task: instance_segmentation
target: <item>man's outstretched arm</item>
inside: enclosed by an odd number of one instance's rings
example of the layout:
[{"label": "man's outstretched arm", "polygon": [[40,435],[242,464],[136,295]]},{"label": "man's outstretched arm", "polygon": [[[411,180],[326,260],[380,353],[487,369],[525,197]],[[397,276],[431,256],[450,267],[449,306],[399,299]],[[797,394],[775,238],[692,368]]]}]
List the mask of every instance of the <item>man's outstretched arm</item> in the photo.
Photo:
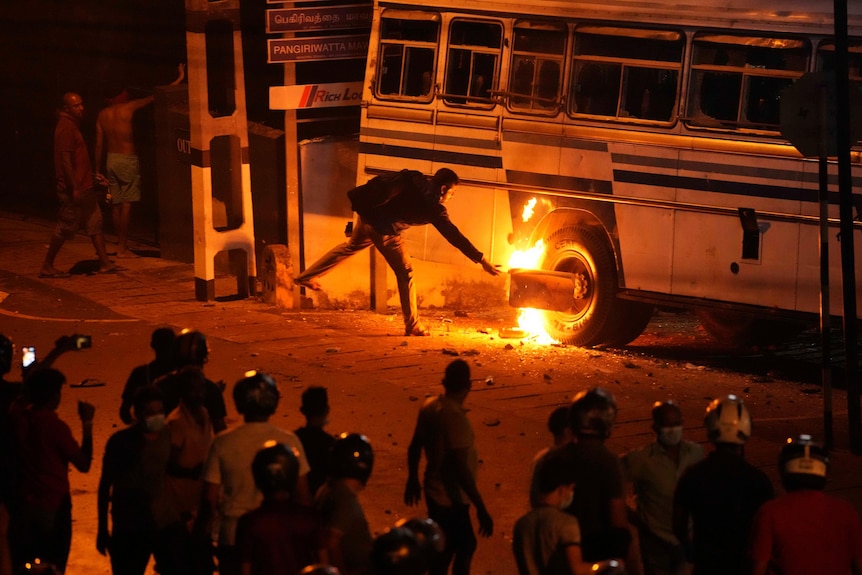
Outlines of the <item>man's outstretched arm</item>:
[{"label": "man's outstretched arm", "polygon": [[481,264],[485,272],[495,276],[500,274],[499,269],[494,265],[484,258],[484,256],[457,227],[449,218],[446,209],[441,207],[441,211],[431,222],[434,226],[449,243],[461,251],[463,254],[474,262]]}]

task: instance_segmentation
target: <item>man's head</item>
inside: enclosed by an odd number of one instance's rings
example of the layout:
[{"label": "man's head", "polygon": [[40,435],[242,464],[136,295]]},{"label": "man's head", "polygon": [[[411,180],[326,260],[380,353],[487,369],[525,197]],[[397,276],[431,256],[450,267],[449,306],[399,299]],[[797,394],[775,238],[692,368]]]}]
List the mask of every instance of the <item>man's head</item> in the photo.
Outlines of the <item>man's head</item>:
[{"label": "man's head", "polygon": [[731,394],[724,397],[714,399],[707,407],[704,421],[709,440],[717,445],[730,446],[743,446],[751,435],[751,418],[747,408],[741,398]]},{"label": "man's head", "polygon": [[245,373],[243,378],[236,383],[233,389],[233,396],[237,411],[243,415],[246,421],[266,421],[275,412],[279,402],[280,396],[276,382],[272,377],[265,373],[254,370]]},{"label": "man's head", "polygon": [[205,402],[206,380],[204,375],[199,367],[190,365],[180,369],[177,374],[177,386],[180,398],[184,405],[189,408],[194,409],[201,407]]},{"label": "man's head", "polygon": [[536,474],[538,492],[546,503],[555,505],[562,509],[569,507],[573,499],[575,487],[575,470],[571,461],[564,452],[556,450],[548,453],[537,463]]},{"label": "man's head", "polygon": [[653,407],[652,412],[653,425],[652,428],[656,434],[658,443],[667,447],[672,447],[678,445],[682,438],[682,415],[680,407],[670,400],[662,402],[656,402]]},{"label": "man's head", "polygon": [[158,432],[164,427],[165,423],[164,394],[156,385],[148,385],[138,389],[135,394],[133,400],[134,413],[137,424],[145,428],[146,432]]},{"label": "man's head", "polygon": [[78,120],[82,119],[84,112],[84,108],[81,96],[73,92],[66,92],[63,97],[63,110],[70,115]]},{"label": "man's head", "polygon": [[14,359],[15,348],[11,339],[0,333],[0,378],[11,371],[12,364]]},{"label": "man's head", "polygon": [[396,528],[403,528],[412,531],[429,566],[436,561],[437,557],[445,551],[446,545],[445,535],[438,523],[429,518],[403,518],[394,524]]},{"label": "man's head", "polygon": [[372,472],[374,460],[373,450],[367,437],[357,433],[341,433],[330,448],[329,461],[329,471],[332,479],[356,479],[364,486],[367,482]]},{"label": "man's head", "polygon": [[788,438],[779,455],[779,470],[783,487],[787,491],[795,491],[803,489],[823,490],[826,484],[829,465],[829,455],[824,446],[813,441],[812,436],[803,434],[795,438]]},{"label": "man's head", "polygon": [[154,330],[151,335],[150,346],[155,353],[157,358],[169,359],[173,356],[176,338],[173,328],[167,327],[161,327]]},{"label": "man's head", "polygon": [[442,383],[447,395],[456,396],[462,395],[466,396],[470,389],[472,384],[469,364],[465,361],[461,359],[456,359],[449,364],[446,368]]},{"label": "man's head", "polygon": [[374,539],[370,558],[374,572],[380,575],[422,575],[428,572],[430,564],[414,532],[404,527],[396,526],[385,531]]},{"label": "man's head", "polygon": [[32,373],[25,379],[24,386],[25,397],[29,404],[35,409],[39,409],[46,408],[55,409],[59,406],[62,386],[66,383],[66,377],[60,371],[49,368],[39,369]]},{"label": "man's head", "polygon": [[105,104],[109,106],[126,103],[130,101],[130,97],[129,90],[124,87],[118,92],[111,96],[105,98]]},{"label": "man's head", "polygon": [[459,178],[455,172],[448,168],[440,168],[434,175],[431,180],[431,187],[438,196],[440,203],[444,203],[454,196],[455,189],[459,182]]},{"label": "man's head", "polygon": [[176,337],[174,351],[174,357],[177,367],[182,367],[186,365],[193,365],[202,366],[208,361],[208,348],[206,337],[200,331],[185,329]]},{"label": "man's head", "polygon": [[581,391],[573,399],[569,413],[569,421],[572,432],[577,438],[593,437],[604,439],[609,437],[616,417],[617,407],[613,393],[599,386],[591,389]]},{"label": "man's head", "polygon": [[303,391],[300,410],[307,419],[311,420],[324,419],[328,416],[330,409],[328,402],[327,388],[320,386],[311,386]]},{"label": "man's head", "polygon": [[252,463],[252,473],[255,484],[265,498],[271,498],[280,493],[288,496],[293,494],[297,483],[299,471],[299,461],[296,453],[289,446],[271,440],[266,442],[261,450],[257,452]]},{"label": "man's head", "polygon": [[572,433],[569,424],[569,412],[570,406],[560,406],[553,410],[547,422],[548,429],[553,435],[555,445],[561,445],[570,441],[572,437]]}]

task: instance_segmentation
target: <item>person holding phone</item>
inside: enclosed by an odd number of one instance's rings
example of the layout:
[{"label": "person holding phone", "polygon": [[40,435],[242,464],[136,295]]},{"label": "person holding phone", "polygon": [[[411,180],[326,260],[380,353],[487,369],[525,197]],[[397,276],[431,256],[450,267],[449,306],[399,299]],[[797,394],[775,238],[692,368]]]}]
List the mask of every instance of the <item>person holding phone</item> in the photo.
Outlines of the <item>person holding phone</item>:
[{"label": "person holding phone", "polygon": [[15,488],[15,497],[18,504],[12,514],[9,532],[14,567],[18,568],[38,557],[63,573],[70,553],[72,530],[72,506],[68,467],[71,463],[79,472],[86,473],[90,469],[93,451],[92,429],[95,412],[93,404],[78,401],[78,414],[82,428],[81,444],[75,439],[68,424],[61,420],[56,413],[61,401],[61,390],[67,379],[59,370],[44,368],[33,371],[25,381],[24,401],[15,403],[9,415],[15,449],[14,455],[19,475]]},{"label": "person holding phone", "polygon": [[0,333],[0,575],[13,575],[8,536],[10,519],[10,510],[14,503],[14,479],[17,471],[13,455],[14,444],[8,419],[8,414],[11,407],[20,397],[23,385],[19,382],[7,381],[6,376],[11,371],[15,353],[15,346],[11,339]]}]

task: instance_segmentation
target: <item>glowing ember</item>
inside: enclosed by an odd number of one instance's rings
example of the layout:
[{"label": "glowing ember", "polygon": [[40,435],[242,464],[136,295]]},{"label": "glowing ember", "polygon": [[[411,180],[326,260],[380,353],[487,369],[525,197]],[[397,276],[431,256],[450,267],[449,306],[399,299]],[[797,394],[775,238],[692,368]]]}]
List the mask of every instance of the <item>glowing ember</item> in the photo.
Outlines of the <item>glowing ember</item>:
[{"label": "glowing ember", "polygon": [[[519,328],[528,334],[524,339],[529,339],[538,344],[546,345],[559,343],[545,331],[543,311],[531,308],[521,308],[518,319]],[[509,269],[536,269],[540,262],[544,251],[544,242],[540,239],[533,247],[526,250],[515,250],[509,260]],[[524,208],[526,214],[527,206]]]},{"label": "glowing ember", "polygon": [[533,197],[524,206],[522,214],[522,222],[528,222],[533,215],[535,207],[537,203],[537,198]]}]

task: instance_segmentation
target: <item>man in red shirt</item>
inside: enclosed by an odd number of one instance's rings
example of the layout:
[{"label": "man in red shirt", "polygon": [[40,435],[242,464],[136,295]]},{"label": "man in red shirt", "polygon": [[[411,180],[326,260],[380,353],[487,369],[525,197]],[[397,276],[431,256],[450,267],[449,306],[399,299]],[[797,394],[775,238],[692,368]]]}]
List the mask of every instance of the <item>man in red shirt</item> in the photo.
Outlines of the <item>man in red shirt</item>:
[{"label": "man in red shirt", "polygon": [[[54,268],[54,261],[66,239],[72,239],[80,227],[91,238],[100,262],[99,273],[107,273],[119,271],[118,267],[107,257],[102,230],[102,215],[94,189],[94,177],[90,157],[80,129],[80,124],[84,111],[82,100],[78,94],[69,92],[63,96],[63,107],[59,114],[54,136],[54,158],[57,192],[60,205],[57,225],[51,236],[49,247],[39,275],[48,278],[70,277],[68,273]],[[98,176],[101,184],[108,185],[103,176]]]},{"label": "man in red shirt", "polygon": [[72,532],[71,499],[68,467],[70,463],[82,473],[90,469],[93,448],[92,427],[95,407],[88,403],[78,401],[78,412],[82,425],[82,443],[78,445],[68,425],[57,417],[56,410],[60,403],[62,387],[66,380],[62,372],[44,367],[26,378],[25,387],[26,406],[18,406],[10,412],[10,422],[13,430],[18,467],[17,500],[18,506],[12,518],[10,534],[13,539],[13,560],[18,567],[37,558],[53,565],[62,573],[65,569],[70,549]]},{"label": "man in red shirt", "polygon": [[816,573],[835,575],[848,575],[862,572],[862,522],[850,502],[824,493],[829,462],[828,454],[822,446],[813,442],[810,435],[802,435],[784,446],[779,457],[779,466],[782,484],[787,494],[763,504],[755,517],[751,553],[753,575],[779,574],[788,575],[805,575]]}]

